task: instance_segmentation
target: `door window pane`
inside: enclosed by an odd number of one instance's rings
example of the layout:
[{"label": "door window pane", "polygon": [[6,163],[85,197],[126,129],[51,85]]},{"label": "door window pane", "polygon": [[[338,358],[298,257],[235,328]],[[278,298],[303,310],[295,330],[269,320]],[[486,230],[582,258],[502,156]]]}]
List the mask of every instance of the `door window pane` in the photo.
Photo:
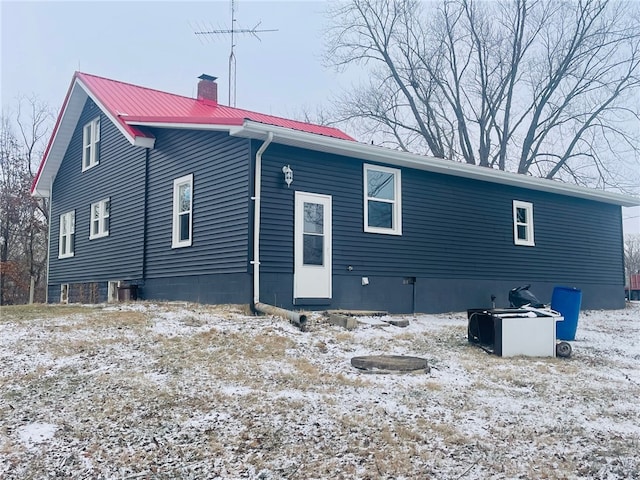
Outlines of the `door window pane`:
[{"label": "door window pane", "polygon": [[322,204],[310,203],[304,202],[304,233],[324,234],[323,230],[324,212]]},{"label": "door window pane", "polygon": [[324,237],[321,235],[317,235],[303,234],[303,265],[324,265],[323,253]]}]

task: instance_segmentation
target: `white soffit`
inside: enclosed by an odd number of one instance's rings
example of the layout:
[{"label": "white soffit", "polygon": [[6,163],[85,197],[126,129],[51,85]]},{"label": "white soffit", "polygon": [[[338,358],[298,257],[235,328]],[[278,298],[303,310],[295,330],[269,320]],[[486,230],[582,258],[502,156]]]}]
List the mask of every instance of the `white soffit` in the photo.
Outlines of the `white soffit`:
[{"label": "white soffit", "polygon": [[133,136],[124,128],[119,120],[112,115],[80,79],[75,78],[72,88],[62,112],[43,166],[38,176],[32,195],[40,197],[48,197],[50,193],[50,187],[56,176],[72,137],[87,99],[90,98],[132,145],[148,148],[154,148],[155,139],[150,137]]},{"label": "white soffit", "polygon": [[85,90],[79,86],[75,81],[73,86],[59,122],[53,138],[51,142],[51,146],[39,175],[34,189],[32,194],[36,196],[49,197],[50,186],[55,178],[71,139],[87,98]]}]

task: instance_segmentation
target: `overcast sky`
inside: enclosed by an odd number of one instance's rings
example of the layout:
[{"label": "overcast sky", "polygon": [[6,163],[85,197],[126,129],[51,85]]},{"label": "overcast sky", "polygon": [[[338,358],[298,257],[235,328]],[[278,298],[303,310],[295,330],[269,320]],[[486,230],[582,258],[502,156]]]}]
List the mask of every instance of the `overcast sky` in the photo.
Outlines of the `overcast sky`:
[{"label": "overcast sky", "polygon": [[[218,77],[220,103],[228,103],[228,64],[231,39],[227,34],[200,38],[193,33],[203,28],[226,29],[231,25],[230,1],[183,2],[171,1],[93,1],[41,2],[0,0],[1,32],[1,81],[0,97],[3,109],[11,108],[17,96],[35,94],[58,111],[75,70],[188,96],[194,96],[198,75],[205,73]],[[315,114],[317,108],[342,89],[359,82],[355,76],[340,75],[323,66],[321,59],[324,45],[324,30],[327,25],[326,2],[300,0],[285,2],[237,0],[236,5],[236,28],[252,28],[260,22],[259,28],[279,31],[260,33],[260,41],[250,35],[240,35],[236,40],[237,76],[237,107],[282,116],[299,118],[304,110]],[[640,233],[640,208],[623,209],[625,232]]]},{"label": "overcast sky", "polygon": [[[188,96],[194,95],[198,75],[205,73],[218,77],[220,101],[228,103],[228,62],[230,50],[230,35],[199,37],[193,33],[201,28],[228,29],[231,24],[231,9],[229,0],[193,2],[161,1],[115,2],[78,1],[56,2],[2,1],[2,105],[10,103],[17,93],[36,93],[44,100],[57,107],[61,104],[74,71],[81,71]],[[266,113],[291,116],[300,114],[304,108],[312,110],[336,89],[337,74],[321,65],[326,3],[305,1],[283,2],[238,0],[236,4],[236,28],[251,28],[261,22],[259,29],[275,29],[279,31],[261,33],[259,40],[247,34],[236,37],[237,79],[237,106]]]}]

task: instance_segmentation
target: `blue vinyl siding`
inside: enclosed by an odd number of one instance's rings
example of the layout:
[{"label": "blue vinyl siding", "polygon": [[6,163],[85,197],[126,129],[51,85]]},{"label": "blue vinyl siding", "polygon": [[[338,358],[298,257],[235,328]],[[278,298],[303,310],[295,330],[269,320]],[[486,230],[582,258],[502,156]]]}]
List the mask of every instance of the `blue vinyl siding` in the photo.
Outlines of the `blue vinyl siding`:
[{"label": "blue vinyl siding", "polygon": [[[150,151],[149,162],[147,226],[147,255],[145,269],[146,279],[217,274],[246,273],[248,261],[249,183],[249,141],[231,137],[223,133],[215,132],[154,129],[156,137],[155,148]],[[193,174],[193,241],[190,247],[172,248],[173,194],[173,180],[188,174]]]},{"label": "blue vinyl siding", "polygon": [[[565,284],[600,290],[607,295],[623,286],[621,210],[618,206],[490,183],[402,168],[402,236],[363,233],[363,161],[275,145],[265,151],[263,169],[261,251],[261,271],[282,281],[282,274],[293,274],[293,199],[295,190],[333,195],[333,256],[334,298],[341,298],[342,306],[350,300],[336,286],[352,285],[350,298],[360,298],[360,276],[394,279],[399,285],[404,277],[418,277],[416,291],[428,283],[433,292],[439,282],[454,292],[456,285],[481,286],[487,298],[498,287],[516,286],[523,281],[539,285]],[[520,200],[533,203],[535,234],[535,247],[513,245],[512,200]],[[284,182],[281,168],[288,164],[294,170],[294,181],[289,189]],[[288,295],[276,286],[266,284],[265,295],[283,297]],[[447,299],[432,299],[438,304],[451,306],[452,302]],[[470,308],[462,299],[457,305],[459,309]]]},{"label": "blue vinyl siding", "polygon": [[[52,196],[49,284],[135,279],[142,277],[143,253],[144,184],[145,149],[131,145],[91,100],[87,100],[53,185]],[[82,172],[82,131],[83,125],[100,115],[101,132],[99,165]],[[89,241],[90,227],[90,204],[106,199],[111,198],[110,227],[108,236]],[[74,257],[58,259],[60,215],[75,209],[75,242]]]},{"label": "blue vinyl siding", "polygon": [[[582,288],[584,308],[620,308],[623,304],[622,208],[608,204],[404,168],[402,172],[402,236],[363,232],[363,161],[273,144],[263,154],[261,229],[261,301],[295,309],[292,299],[294,266],[294,202],[295,190],[332,196],[333,270],[333,300],[322,308],[382,309],[394,312],[420,311],[433,312],[488,306],[490,294],[498,295],[497,305],[505,306],[507,289],[528,282],[542,301],[547,301],[554,284]],[[250,303],[251,295],[253,232],[253,160],[262,142],[232,137],[224,132],[154,129],[155,149],[132,147],[105,115],[101,115],[100,164],[82,173],[82,127],[99,114],[97,107],[88,99],[54,183],[52,198],[49,292],[57,302],[61,282],[78,285],[93,283],[100,293],[107,280],[126,280],[141,286],[141,298],[176,299],[210,302]],[[173,180],[193,173],[192,246],[172,249]],[[533,203],[535,247],[513,244],[513,199]],[[90,204],[111,198],[109,236],[89,241]],[[59,216],[75,209],[75,257],[58,259]],[[293,184],[287,188],[282,170],[285,164],[293,168]],[[361,286],[362,276],[370,277],[369,286]]]}]

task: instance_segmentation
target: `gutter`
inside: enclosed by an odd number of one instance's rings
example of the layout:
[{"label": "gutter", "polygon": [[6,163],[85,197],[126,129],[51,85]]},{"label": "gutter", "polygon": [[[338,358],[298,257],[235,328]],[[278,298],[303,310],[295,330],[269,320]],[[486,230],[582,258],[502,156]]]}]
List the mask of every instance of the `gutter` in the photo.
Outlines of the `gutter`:
[{"label": "gutter", "polygon": [[480,167],[434,157],[421,155],[325,136],[269,125],[247,120],[243,126],[229,129],[230,135],[258,139],[264,138],[266,133],[274,135],[277,142],[286,145],[375,162],[471,179],[584,199],[628,207],[640,205],[640,198],[630,195],[598,190],[526,175]]},{"label": "gutter", "polygon": [[304,331],[306,327],[307,320],[306,315],[267,304],[261,303],[259,298],[260,294],[260,229],[261,207],[261,182],[262,156],[265,151],[273,140],[273,133],[269,131],[265,140],[256,153],[254,177],[254,195],[252,199],[254,202],[254,221],[253,260],[250,262],[253,266],[253,306],[254,310],[262,313],[280,316],[290,320],[294,324]]}]

